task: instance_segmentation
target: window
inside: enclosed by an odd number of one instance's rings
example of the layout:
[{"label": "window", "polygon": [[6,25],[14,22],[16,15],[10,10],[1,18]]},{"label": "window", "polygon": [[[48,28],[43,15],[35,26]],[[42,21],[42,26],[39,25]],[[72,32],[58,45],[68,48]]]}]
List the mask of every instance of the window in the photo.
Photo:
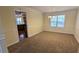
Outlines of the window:
[{"label": "window", "polygon": [[58,27],[63,28],[64,26],[65,19],[65,15],[59,15],[55,16],[49,16],[50,20],[50,26],[53,27]]},{"label": "window", "polygon": [[24,19],[23,21],[22,17],[17,17],[16,20],[17,25],[25,24],[24,23]]}]

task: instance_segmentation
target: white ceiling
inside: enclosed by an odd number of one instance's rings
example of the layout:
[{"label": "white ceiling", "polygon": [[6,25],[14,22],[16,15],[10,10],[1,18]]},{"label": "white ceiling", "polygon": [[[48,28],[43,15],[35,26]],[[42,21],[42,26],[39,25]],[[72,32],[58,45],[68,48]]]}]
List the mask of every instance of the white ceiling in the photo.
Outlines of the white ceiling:
[{"label": "white ceiling", "polygon": [[78,6],[32,6],[32,8],[34,8],[42,12],[50,12],[63,11],[73,9],[78,8]]}]

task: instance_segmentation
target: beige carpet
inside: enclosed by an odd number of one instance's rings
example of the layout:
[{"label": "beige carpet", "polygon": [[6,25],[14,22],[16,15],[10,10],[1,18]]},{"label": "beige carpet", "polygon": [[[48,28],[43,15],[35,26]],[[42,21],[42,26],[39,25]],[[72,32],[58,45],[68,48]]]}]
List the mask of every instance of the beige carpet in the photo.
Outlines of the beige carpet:
[{"label": "beige carpet", "polygon": [[9,52],[18,53],[16,52],[21,53],[74,53],[78,51],[78,45],[79,45],[77,41],[76,40],[73,35],[67,34],[58,33],[50,32],[42,32],[30,38],[25,39],[25,40],[18,43],[14,45],[9,47]]}]

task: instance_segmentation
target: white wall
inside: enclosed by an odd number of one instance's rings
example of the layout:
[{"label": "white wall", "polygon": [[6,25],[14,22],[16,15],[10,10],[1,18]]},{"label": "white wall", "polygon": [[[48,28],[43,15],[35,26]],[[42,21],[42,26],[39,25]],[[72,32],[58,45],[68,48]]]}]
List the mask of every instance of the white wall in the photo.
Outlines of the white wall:
[{"label": "white wall", "polygon": [[[49,13],[44,13],[44,29],[42,30],[47,31],[58,32],[63,33],[74,34],[75,30],[75,26],[76,16],[76,10],[70,10],[66,11],[59,12]],[[49,21],[48,16],[59,15],[63,15],[64,13],[65,17],[65,24],[64,28],[56,28],[50,27],[50,19]]]},{"label": "white wall", "polygon": [[76,23],[75,30],[75,37],[79,43],[79,10],[78,8],[77,13]]}]

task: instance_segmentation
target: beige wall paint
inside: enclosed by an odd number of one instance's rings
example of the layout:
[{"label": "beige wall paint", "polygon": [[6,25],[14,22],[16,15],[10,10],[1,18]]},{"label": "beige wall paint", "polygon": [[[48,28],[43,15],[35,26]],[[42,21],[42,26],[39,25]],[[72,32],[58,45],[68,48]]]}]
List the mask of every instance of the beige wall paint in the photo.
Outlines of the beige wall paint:
[{"label": "beige wall paint", "polygon": [[1,18],[3,23],[2,24],[4,28],[5,33],[4,31],[5,34],[6,42],[7,43],[6,46],[9,46],[19,41],[18,36],[17,29],[14,16],[13,11],[11,8],[7,7],[0,7],[0,12]]},{"label": "beige wall paint", "polygon": [[4,30],[2,24],[2,20],[0,15],[0,53],[7,53],[8,51],[6,47],[5,39]]},{"label": "beige wall paint", "polygon": [[[44,13],[44,29],[42,30],[46,31],[59,32],[63,33],[74,34],[75,26],[76,14],[76,10],[70,10],[68,11],[57,12],[51,13]],[[63,15],[64,13],[65,17],[65,27],[63,28],[56,28],[50,27],[50,19],[49,21],[48,16],[59,15]]]},{"label": "beige wall paint", "polygon": [[0,17],[0,40],[4,33],[3,32],[3,30],[2,23],[1,16]]},{"label": "beige wall paint", "polygon": [[27,19],[28,31],[28,35],[29,37],[38,33],[42,31],[42,26],[43,28],[42,24],[43,26],[42,22],[43,24],[42,13],[41,12],[31,8],[27,7],[0,7],[0,14],[2,19],[3,25],[5,31],[5,35],[7,44],[5,45],[9,46],[15,43],[19,42],[18,33],[16,25],[15,14],[14,16],[14,11],[17,10],[21,9],[22,11],[26,12],[27,17],[26,15]]},{"label": "beige wall paint", "polygon": [[78,8],[77,13],[76,23],[75,30],[75,37],[79,43],[79,10]]},{"label": "beige wall paint", "polygon": [[43,16],[41,12],[31,8],[30,7],[27,13],[28,15],[27,21],[28,25],[28,35],[29,37],[38,33],[42,31],[43,29],[42,30],[43,26]]}]

